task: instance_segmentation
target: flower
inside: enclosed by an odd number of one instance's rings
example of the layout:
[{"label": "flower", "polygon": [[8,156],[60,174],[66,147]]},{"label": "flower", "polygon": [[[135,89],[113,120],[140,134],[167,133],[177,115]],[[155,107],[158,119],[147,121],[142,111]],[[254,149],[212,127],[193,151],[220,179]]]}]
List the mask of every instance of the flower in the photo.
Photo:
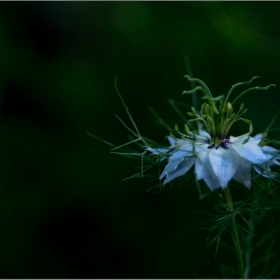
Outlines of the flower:
[{"label": "flower", "polygon": [[[264,177],[268,178],[272,178],[276,177],[276,173],[271,172],[271,166],[280,165],[280,151],[268,146],[264,146],[265,138],[267,133],[273,122],[268,127],[263,134],[258,134],[254,137],[250,136],[253,130],[252,121],[242,117],[247,111],[242,103],[237,111],[234,113],[234,107],[237,101],[245,94],[254,90],[266,90],[275,85],[274,84],[264,87],[256,87],[250,88],[242,92],[230,103],[228,100],[235,88],[242,85],[249,84],[255,79],[260,77],[255,76],[251,80],[233,85],[226,96],[222,95],[213,97],[207,85],[201,80],[184,75],[188,80],[200,84],[192,90],[183,92],[183,94],[192,94],[199,90],[203,92],[205,101],[198,112],[193,106],[188,114],[192,118],[186,123],[195,122],[199,128],[190,130],[189,126],[185,124],[185,133],[180,132],[177,123],[174,128],[177,134],[181,135],[181,139],[174,136],[172,131],[168,137],[171,146],[164,148],[154,148],[150,146],[151,141],[141,136],[135,123],[123,99],[117,89],[117,91],[136,132],[134,132],[125,125],[129,131],[133,133],[137,138],[123,145],[113,148],[118,149],[141,140],[144,145],[142,153],[118,153],[126,156],[141,157],[141,173],[134,175],[133,177],[143,173],[143,162],[144,154],[148,151],[157,157],[157,161],[161,162],[169,160],[159,178],[160,179],[165,179],[163,183],[168,183],[175,179],[184,175],[194,166],[196,176],[197,180],[204,180],[208,187],[212,190],[219,188],[226,188],[231,179],[235,180],[249,188],[251,187],[251,174],[253,170]],[[237,137],[227,136],[232,125],[239,120],[249,124],[249,132]]]},{"label": "flower", "polygon": [[153,154],[159,156],[160,162],[168,158],[168,162],[159,178],[161,179],[165,178],[164,183],[165,184],[187,173],[194,164],[195,172],[197,180],[204,180],[209,188],[213,190],[221,187],[226,188],[230,180],[234,179],[249,188],[251,187],[251,173],[252,167],[258,173],[269,178],[276,176],[270,171],[270,166],[275,165],[280,165],[278,161],[280,158],[280,152],[269,146],[259,147],[263,135],[259,134],[254,137],[245,136],[235,137],[231,137],[222,141],[217,145],[211,143],[211,137],[205,130],[199,130],[195,137],[182,139],[175,138],[167,136],[171,146],[167,148],[146,148]]},{"label": "flower", "polygon": [[[194,107],[191,108],[192,112],[187,113],[194,118],[189,121],[196,121],[200,127],[204,124],[205,130],[199,128],[197,133],[190,131],[189,127],[185,123],[185,134],[181,133],[177,125],[175,125],[175,131],[182,136],[182,139],[177,138],[172,134],[168,138],[171,146],[167,148],[152,148],[146,145],[146,150],[157,156],[159,161],[169,160],[159,179],[165,178],[164,183],[165,184],[187,173],[194,164],[195,172],[197,180],[204,180],[210,189],[213,190],[221,187],[226,188],[230,180],[234,179],[249,188],[251,187],[251,173],[252,169],[259,174],[268,178],[272,178],[276,176],[269,168],[274,165],[279,165],[280,151],[268,146],[263,146],[264,139],[266,135],[262,134],[258,134],[254,137],[249,136],[252,132],[252,121],[240,117],[247,112],[242,103],[238,111],[234,112],[233,106],[239,99],[244,94],[253,90],[266,90],[271,86],[250,88],[243,92],[231,103],[228,100],[234,88],[241,85],[250,83],[257,77],[253,77],[250,81],[233,85],[226,97],[220,96],[213,98],[211,92],[204,82],[198,79],[185,76],[191,81],[195,81],[201,85],[190,91],[184,91],[183,94],[190,94],[200,89],[204,94],[204,99],[208,100],[202,104],[200,112],[197,112]],[[249,132],[238,137],[231,136],[227,139],[227,135],[231,127],[235,122],[242,120],[250,125]],[[217,106],[216,101],[221,105]]]}]

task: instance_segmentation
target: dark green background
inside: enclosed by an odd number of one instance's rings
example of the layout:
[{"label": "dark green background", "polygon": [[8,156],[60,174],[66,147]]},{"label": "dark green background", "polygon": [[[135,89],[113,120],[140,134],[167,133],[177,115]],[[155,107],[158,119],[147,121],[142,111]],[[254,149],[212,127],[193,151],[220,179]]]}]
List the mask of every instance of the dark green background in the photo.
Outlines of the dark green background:
[{"label": "dark green background", "polygon": [[[204,277],[211,275],[221,277],[215,264],[230,257],[221,251],[214,259],[214,247],[205,248],[207,231],[194,229],[178,237],[173,236],[195,223],[187,214],[192,210],[207,210],[207,201],[198,201],[198,192],[184,189],[154,194],[145,190],[155,184],[147,179],[121,181],[132,174],[137,163],[121,156],[110,154],[110,147],[86,135],[87,131],[117,145],[126,143],[129,134],[113,115],[118,114],[129,124],[128,118],[114,88],[114,79],[118,76],[118,86],[142,134],[165,144],[166,130],[155,125],[147,107],[151,107],[165,119],[178,120],[176,113],[166,101],[167,97],[191,104],[191,97],[181,95],[182,91],[190,89],[190,83],[182,76],[187,74],[183,55],[189,55],[194,76],[203,80],[215,96],[225,93],[234,83],[245,81],[256,75],[261,77],[253,85],[265,86],[272,83],[279,84],[280,62],[280,2],[270,2],[56,2],[19,3],[0,3],[0,59],[1,128],[0,248],[0,277],[97,278],[180,278],[192,278],[193,271]],[[249,110],[246,117],[252,120],[256,133],[263,131],[279,108],[279,86],[264,92],[251,93],[243,99]],[[247,125],[241,124],[231,131],[234,136],[247,132]]]}]

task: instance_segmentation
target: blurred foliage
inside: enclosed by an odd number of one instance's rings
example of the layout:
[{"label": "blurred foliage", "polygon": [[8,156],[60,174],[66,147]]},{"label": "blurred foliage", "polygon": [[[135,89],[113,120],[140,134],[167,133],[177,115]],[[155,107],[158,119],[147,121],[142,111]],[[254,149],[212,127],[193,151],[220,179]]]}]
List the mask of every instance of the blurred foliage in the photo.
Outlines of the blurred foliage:
[{"label": "blurred foliage", "polygon": [[[1,2],[0,7],[0,44],[1,140],[2,148],[1,165],[0,214],[1,233],[0,278],[117,278],[181,278],[193,278],[193,271],[206,278],[210,275],[219,276],[217,265],[219,258],[228,258],[221,251],[215,259],[212,247],[205,248],[207,232],[195,229],[177,237],[173,237],[195,222],[187,215],[191,210],[207,211],[212,207],[209,201],[199,201],[197,190],[174,190],[156,194],[145,192],[155,184],[145,179],[121,181],[134,172],[131,160],[108,153],[111,148],[98,142],[86,135],[87,131],[118,145],[128,141],[128,133],[113,115],[118,114],[128,123],[128,119],[114,88],[114,79],[118,76],[118,86],[142,134],[163,144],[168,131],[154,124],[152,115],[147,108],[152,107],[163,118],[175,123],[179,118],[166,99],[171,98],[191,106],[191,97],[181,95],[182,91],[190,89],[190,85],[183,77],[186,72],[183,55],[189,55],[194,76],[204,81],[215,96],[222,94],[235,83],[247,80],[256,75],[261,77],[257,84],[263,86],[274,83],[278,86],[280,62],[280,27],[278,21],[279,2],[66,2]],[[249,94],[242,99],[248,109],[247,118],[252,119],[256,133],[263,131],[279,108],[279,87],[267,91]],[[245,133],[248,126],[241,124],[232,131],[232,135]],[[270,135],[276,139],[279,132]]]}]

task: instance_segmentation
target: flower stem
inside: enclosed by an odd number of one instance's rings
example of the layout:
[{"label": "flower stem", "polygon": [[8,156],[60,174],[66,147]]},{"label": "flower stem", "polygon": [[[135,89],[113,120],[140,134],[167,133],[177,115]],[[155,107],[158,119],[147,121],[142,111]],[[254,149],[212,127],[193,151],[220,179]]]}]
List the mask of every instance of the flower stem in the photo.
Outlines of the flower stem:
[{"label": "flower stem", "polygon": [[244,269],[244,265],[243,260],[241,248],[239,238],[238,230],[236,224],[235,217],[235,213],[233,213],[234,207],[233,209],[233,204],[231,194],[229,187],[228,186],[225,190],[225,196],[229,210],[229,212],[232,213],[232,218],[232,222],[231,226],[232,232],[232,237],[234,242],[236,253],[237,258],[238,262],[238,266],[239,274],[241,279],[245,279]]},{"label": "flower stem", "polygon": [[[244,274],[246,279],[249,279],[250,269],[251,263],[252,245],[252,241],[254,232],[255,220],[257,215],[256,210],[253,210],[251,216],[249,223],[248,231],[247,244],[247,249],[245,267],[245,272]],[[259,192],[256,192],[255,188],[253,191],[253,204],[254,206],[258,205],[259,199]]]}]

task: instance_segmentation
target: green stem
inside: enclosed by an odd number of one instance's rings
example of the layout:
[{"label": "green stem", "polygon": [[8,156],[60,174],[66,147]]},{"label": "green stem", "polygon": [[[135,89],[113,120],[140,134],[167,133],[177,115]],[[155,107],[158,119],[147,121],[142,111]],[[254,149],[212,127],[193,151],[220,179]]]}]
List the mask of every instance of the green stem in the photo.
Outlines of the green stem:
[{"label": "green stem", "polygon": [[[254,231],[255,222],[256,216],[257,215],[256,210],[252,210],[251,218],[250,218],[248,230],[247,245],[247,249],[245,267],[245,278],[249,280],[251,262],[252,248],[252,242]],[[259,192],[256,192],[255,188],[253,191],[253,206],[254,206],[258,205],[259,199]]]},{"label": "green stem", "polygon": [[275,87],[275,84],[270,84],[269,86],[265,87],[256,87],[248,89],[243,92],[238,96],[235,99],[232,103],[232,107],[241,97],[242,96],[247,93],[255,90],[266,90],[270,88],[271,86]]},{"label": "green stem", "polygon": [[[241,279],[245,279],[244,269],[244,265],[243,260],[241,248],[239,238],[238,230],[236,224],[235,218],[235,214],[233,212],[232,217],[232,223],[231,227],[232,231],[232,237],[234,242],[236,253],[237,258],[238,262],[238,268],[240,276]],[[228,186],[225,190],[225,196],[229,210],[230,213],[232,213],[234,209],[230,190]]]},{"label": "green stem", "polygon": [[199,79],[195,78],[192,78],[188,75],[184,75],[184,77],[185,77],[191,82],[193,81],[198,83],[203,86],[201,87],[205,90],[202,90],[205,92],[205,96],[208,98],[209,102],[214,109],[215,113],[215,114],[219,114],[219,111],[218,111],[214,101],[213,100],[212,94],[211,93],[209,89],[205,83]]}]

